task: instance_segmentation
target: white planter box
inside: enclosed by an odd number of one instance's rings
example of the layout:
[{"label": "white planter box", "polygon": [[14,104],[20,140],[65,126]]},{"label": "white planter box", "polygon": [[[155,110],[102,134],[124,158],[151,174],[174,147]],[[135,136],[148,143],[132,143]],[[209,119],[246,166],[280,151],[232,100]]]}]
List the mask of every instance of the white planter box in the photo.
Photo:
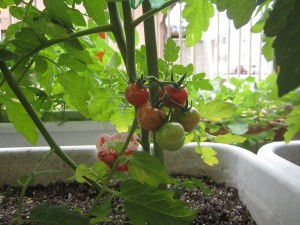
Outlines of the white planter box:
[{"label": "white planter box", "polygon": [[[299,224],[300,200],[300,181],[289,176],[285,176],[285,173],[277,169],[256,155],[244,149],[228,145],[211,143],[202,143],[204,145],[213,147],[217,152],[220,163],[216,166],[212,167],[203,164],[200,156],[193,152],[196,144],[192,143],[177,152],[165,152],[165,161],[167,169],[171,173],[176,173],[187,174],[195,176],[204,175],[209,175],[215,180],[221,182],[225,181],[228,186],[233,186],[238,189],[240,198],[250,211],[252,216],[258,225],[294,225]],[[8,148],[0,149],[0,184],[7,183],[12,183],[22,175],[27,174],[33,169],[35,162],[50,148],[28,148],[24,150],[18,149],[12,150]],[[95,162],[96,149],[94,145],[88,146],[66,147],[62,148],[78,163],[85,163],[89,165]],[[38,182],[47,183],[57,180],[63,180],[71,175],[72,173],[61,160],[54,156],[47,161],[45,168],[59,169],[63,169],[67,171],[66,173],[48,176],[41,176]]]},{"label": "white planter box", "polygon": [[284,142],[275,142],[268,144],[265,145],[260,148],[258,152],[258,156],[267,161],[279,169],[286,173],[286,176],[292,176],[296,179],[300,180],[300,141],[291,141],[288,145]]},{"label": "white planter box", "polygon": [[[54,122],[50,122],[44,123],[47,129],[53,137],[57,144],[61,146],[66,146],[89,145],[93,145],[97,136],[101,134],[112,134],[116,133],[115,126],[108,123],[95,122],[91,121],[69,121],[64,123]],[[9,147],[30,147],[32,146],[21,134],[17,133],[15,129],[11,123],[0,123],[0,148]],[[37,142],[36,146],[48,146],[48,145],[44,138],[39,134],[38,142]]]}]

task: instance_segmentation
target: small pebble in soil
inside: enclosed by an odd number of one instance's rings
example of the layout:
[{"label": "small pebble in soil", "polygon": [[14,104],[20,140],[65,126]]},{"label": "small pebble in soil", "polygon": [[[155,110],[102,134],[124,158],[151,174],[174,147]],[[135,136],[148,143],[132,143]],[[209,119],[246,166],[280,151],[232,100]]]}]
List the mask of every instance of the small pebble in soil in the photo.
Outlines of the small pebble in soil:
[{"label": "small pebble in soil", "polygon": [[[224,183],[216,183],[208,177],[201,177],[203,184],[209,188],[213,193],[206,196],[203,192],[197,188],[189,189],[180,188],[181,196],[181,200],[185,202],[189,207],[198,211],[197,216],[191,224],[196,225],[256,225],[245,205],[239,199],[237,190],[232,187],[226,187]],[[73,182],[69,183],[58,183],[49,185],[45,187],[41,185],[34,186],[29,188],[24,203],[23,218],[27,218],[29,214],[30,209],[37,205],[44,203],[57,204],[66,204],[72,207],[81,208],[85,213],[89,210],[94,199],[97,193],[93,188],[87,185]],[[20,188],[5,185],[0,187],[0,225],[8,225],[12,219],[16,216],[17,210],[17,206],[20,193]],[[128,221],[123,205],[123,200],[113,197],[111,205],[112,207],[112,213],[110,217],[113,221]],[[104,222],[100,225],[110,225],[117,224],[116,222]],[[175,178],[182,180],[187,176],[176,175]]]}]

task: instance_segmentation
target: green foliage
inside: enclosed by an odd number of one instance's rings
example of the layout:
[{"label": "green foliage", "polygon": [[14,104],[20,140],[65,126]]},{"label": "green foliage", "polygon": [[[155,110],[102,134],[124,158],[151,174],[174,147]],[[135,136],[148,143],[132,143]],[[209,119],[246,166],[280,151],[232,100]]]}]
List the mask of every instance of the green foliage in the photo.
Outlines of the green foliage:
[{"label": "green foliage", "polygon": [[120,196],[126,201],[124,205],[126,213],[131,221],[135,225],[148,223],[147,224],[155,225],[158,224],[163,225],[167,225],[171,224],[178,225],[190,224],[197,212],[191,210],[181,201],[177,199],[173,199],[174,192],[167,190],[156,190],[151,186],[128,180],[122,183]]},{"label": "green foliage", "polygon": [[180,47],[175,45],[177,44],[175,42],[172,38],[168,38],[167,41],[164,46],[164,60],[168,62],[174,62],[178,59],[178,55],[180,50]]},{"label": "green foliage", "polygon": [[288,126],[287,131],[284,135],[286,143],[290,142],[297,132],[298,133],[300,130],[300,122],[299,124],[300,116],[300,108],[299,106],[294,109],[293,110],[285,121],[285,122]]},{"label": "green foliage", "polygon": [[55,205],[45,204],[41,204],[33,208],[30,212],[30,222],[35,223],[37,223],[41,225],[88,225],[89,221],[87,217],[83,216],[80,212],[68,206],[64,205]]},{"label": "green foliage", "polygon": [[216,151],[212,148],[208,146],[196,146],[195,148],[195,152],[198,154],[200,154],[203,160],[207,165],[212,166],[219,163],[219,162],[216,156],[217,155]]},{"label": "green foliage", "polygon": [[183,18],[185,18],[188,23],[187,27],[186,28],[186,44],[189,48],[190,47],[194,45],[200,41],[202,37],[202,32],[207,31],[207,30],[209,26],[209,19],[214,16],[214,11],[213,6],[211,2],[207,0],[185,0],[186,4],[182,13]]},{"label": "green foliage", "polygon": [[216,100],[214,100],[207,103],[208,104],[199,107],[199,111],[203,114],[201,116],[210,121],[220,121],[225,118],[229,118],[234,114],[236,110],[236,106],[234,104],[227,102],[223,102]]},{"label": "green foliage", "polygon": [[170,179],[168,174],[161,162],[157,157],[152,156],[145,152],[135,152],[130,160],[128,164],[128,168],[130,176],[137,181],[142,184],[146,184],[148,185],[157,187],[160,184],[166,184],[168,183]]}]

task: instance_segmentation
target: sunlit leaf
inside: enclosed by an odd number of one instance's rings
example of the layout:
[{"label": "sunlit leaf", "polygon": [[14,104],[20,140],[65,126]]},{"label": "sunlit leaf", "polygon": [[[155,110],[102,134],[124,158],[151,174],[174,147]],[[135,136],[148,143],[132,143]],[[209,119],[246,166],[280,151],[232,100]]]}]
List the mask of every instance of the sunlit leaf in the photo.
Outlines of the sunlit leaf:
[{"label": "sunlit leaf", "polygon": [[215,141],[219,143],[229,144],[238,143],[243,143],[247,138],[240,136],[236,135],[233,135],[229,133],[224,135],[219,135],[215,137]]},{"label": "sunlit leaf", "polygon": [[164,46],[164,57],[165,61],[170,62],[174,62],[178,59],[178,55],[180,48],[180,47],[176,45],[175,41],[171,38],[168,38],[167,41]]},{"label": "sunlit leaf", "polygon": [[216,156],[217,154],[217,153],[213,148],[206,146],[200,146],[202,147],[196,146],[195,148],[195,152],[198,154],[200,154],[204,162],[205,163],[210,166],[212,166],[219,163],[219,162]]}]

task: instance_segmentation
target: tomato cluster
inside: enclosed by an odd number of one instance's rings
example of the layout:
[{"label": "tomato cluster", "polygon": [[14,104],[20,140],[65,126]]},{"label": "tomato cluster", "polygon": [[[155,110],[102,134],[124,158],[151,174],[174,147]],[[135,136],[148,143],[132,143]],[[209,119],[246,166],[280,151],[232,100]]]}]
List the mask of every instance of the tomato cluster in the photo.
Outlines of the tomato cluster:
[{"label": "tomato cluster", "polygon": [[[129,103],[137,107],[137,119],[141,128],[148,131],[155,131],[157,143],[163,149],[171,151],[175,151],[179,149],[184,145],[185,139],[185,132],[190,132],[195,129],[200,121],[200,113],[193,107],[188,107],[188,93],[187,88],[181,85],[183,79],[179,82],[162,82],[155,79],[154,80],[160,87],[158,101],[152,104],[149,101],[149,93],[148,89],[135,83],[128,85],[125,92],[125,97]],[[168,108],[169,112],[167,116],[165,109]]]},{"label": "tomato cluster", "polygon": [[[118,155],[118,152],[114,151],[116,152],[114,152],[107,154],[102,154],[99,152],[98,151],[97,156],[98,160],[104,162],[109,168],[113,168],[112,167],[114,164]],[[127,163],[119,165],[118,165],[116,169],[118,171],[126,171],[128,170],[127,165]],[[131,151],[130,155],[132,153]]]}]

